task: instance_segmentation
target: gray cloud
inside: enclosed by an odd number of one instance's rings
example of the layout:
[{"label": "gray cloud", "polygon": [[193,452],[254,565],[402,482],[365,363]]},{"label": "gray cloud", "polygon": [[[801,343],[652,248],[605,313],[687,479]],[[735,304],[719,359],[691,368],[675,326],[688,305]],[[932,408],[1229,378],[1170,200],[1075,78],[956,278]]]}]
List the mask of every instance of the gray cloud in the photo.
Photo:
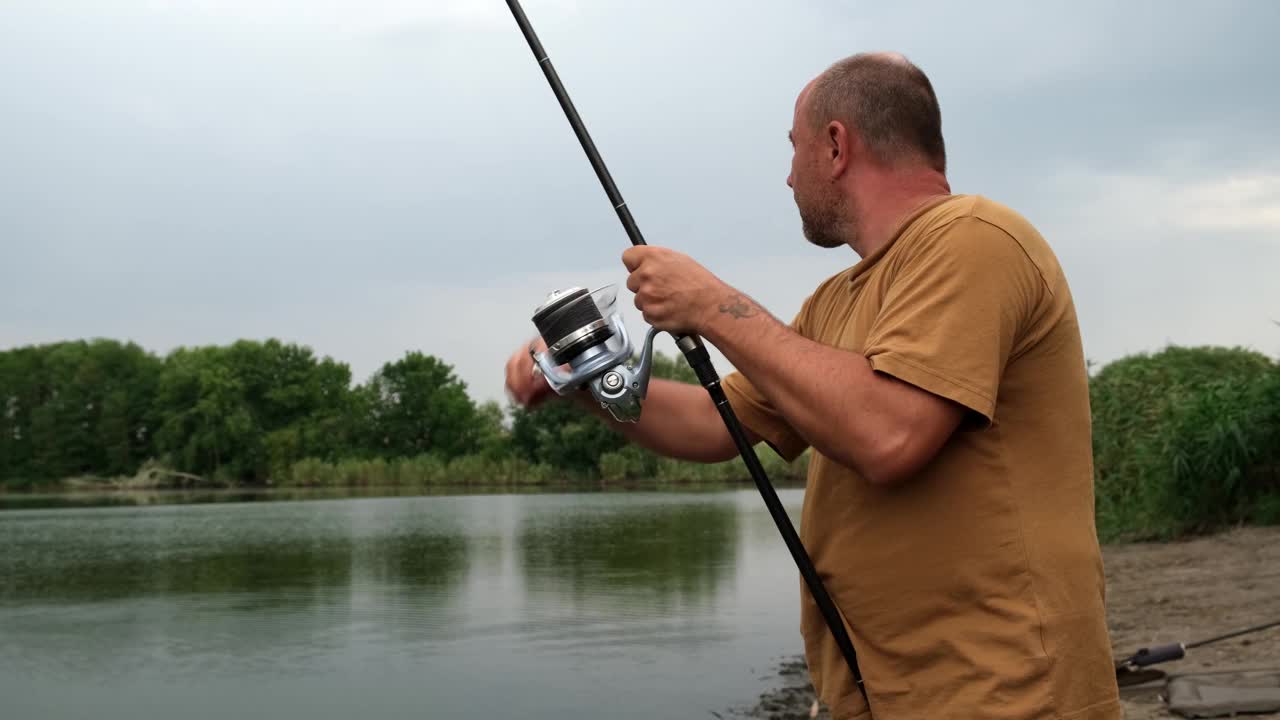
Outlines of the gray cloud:
[{"label": "gray cloud", "polygon": [[[452,361],[479,398],[501,398],[501,366],[509,350],[533,329],[527,317],[546,292],[562,285],[621,282],[625,238],[527,48],[501,2],[451,0],[313,4],[300,1],[13,3],[0,7],[0,239],[0,347],[93,335],[133,339],[154,350],[267,335],[297,341],[350,363],[358,379],[413,347]],[[954,188],[1008,202],[1037,224],[1057,250],[1075,290],[1089,355],[1100,362],[1169,342],[1243,344],[1274,354],[1280,347],[1280,286],[1271,279],[1280,259],[1280,158],[1272,136],[1280,121],[1274,85],[1280,6],[1266,2],[1140,3],[866,4],[815,2],[773,4],[526,0],[526,7],[649,240],[689,252],[786,319],[818,280],[857,260],[850,252],[822,252],[803,242],[785,179],[790,154],[784,138],[797,90],[832,60],[866,48],[902,50],[929,71],[942,99]]]}]

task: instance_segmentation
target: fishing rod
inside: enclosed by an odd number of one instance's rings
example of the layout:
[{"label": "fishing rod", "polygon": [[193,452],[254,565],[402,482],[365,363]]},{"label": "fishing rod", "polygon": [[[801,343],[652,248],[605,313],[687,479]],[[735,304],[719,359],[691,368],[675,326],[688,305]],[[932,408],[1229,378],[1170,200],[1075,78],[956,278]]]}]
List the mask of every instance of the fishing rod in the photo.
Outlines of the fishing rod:
[{"label": "fishing rod", "polygon": [[1258,632],[1280,626],[1280,619],[1188,643],[1175,643],[1140,649],[1131,655],[1116,662],[1116,670],[1119,683],[1123,686],[1136,684],[1163,677],[1162,671],[1144,671],[1143,669],[1157,664],[1183,659],[1187,650]]},{"label": "fishing rod", "polygon": [[[613,307],[615,296],[607,291],[592,293],[577,287],[553,293],[535,312],[532,320],[549,347],[545,353],[531,352],[539,370],[558,393],[587,385],[600,404],[619,420],[636,422],[647,387],[655,329],[649,328],[638,365],[630,363],[631,347],[626,330]],[[728,400],[703,341],[696,334],[674,335],[676,343],[715,405],[802,576],[811,595],[824,618],[862,694],[869,702],[854,648],[839,612],[827,591]],[[507,0],[508,6],[566,116],[633,246],[647,244],[519,1]]]}]

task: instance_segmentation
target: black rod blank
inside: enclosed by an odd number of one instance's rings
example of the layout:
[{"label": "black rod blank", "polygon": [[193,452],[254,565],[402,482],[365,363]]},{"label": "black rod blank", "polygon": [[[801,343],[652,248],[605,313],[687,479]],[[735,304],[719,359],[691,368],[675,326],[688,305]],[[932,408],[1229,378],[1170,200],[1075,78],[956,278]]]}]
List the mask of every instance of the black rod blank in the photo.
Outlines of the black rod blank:
[{"label": "black rod blank", "polygon": [[507,0],[511,11],[582,146],[625,230],[633,245],[647,245],[620,192],[548,56],[541,44],[518,0]]},{"label": "black rod blank", "polygon": [[1233,638],[1262,631],[1274,627],[1280,626],[1280,620],[1275,620],[1265,623],[1189,643],[1185,645],[1185,649],[1191,649]]},{"label": "black rod blank", "polygon": [[[725,424],[806,584],[846,661],[865,699],[867,694],[856,658],[856,653],[841,616],[798,536],[725,394],[720,384],[720,380],[702,340],[693,334],[676,337],[677,344],[711,397]],[[646,245],[645,240],[546,52],[533,29],[518,0],[507,0],[508,6],[563,110],[633,245]]]}]

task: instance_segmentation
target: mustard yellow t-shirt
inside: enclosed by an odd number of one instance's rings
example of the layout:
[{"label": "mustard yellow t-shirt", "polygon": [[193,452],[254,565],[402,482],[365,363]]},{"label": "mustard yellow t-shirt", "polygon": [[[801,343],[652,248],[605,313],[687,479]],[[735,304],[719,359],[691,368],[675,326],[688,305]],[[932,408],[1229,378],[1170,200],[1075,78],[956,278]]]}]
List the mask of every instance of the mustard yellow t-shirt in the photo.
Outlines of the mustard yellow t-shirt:
[{"label": "mustard yellow t-shirt", "polygon": [[[802,541],[848,624],[876,720],[1112,719],[1120,716],[1110,643],[1105,622],[1103,566],[1095,530],[1090,417],[1086,368],[1074,306],[1065,276],[1047,243],[1025,219],[1006,207],[979,196],[950,196],[916,211],[886,246],[823,283],[806,301],[791,327],[810,339],[865,356],[874,369],[960,404],[968,410],[966,420],[925,469],[895,487],[874,486],[819,452],[812,455],[801,520]],[[813,682],[836,720],[864,716],[867,707],[808,592],[802,587],[801,630]],[[724,388],[742,421],[788,459],[799,455],[807,444],[747,378],[735,372],[724,379]]]}]

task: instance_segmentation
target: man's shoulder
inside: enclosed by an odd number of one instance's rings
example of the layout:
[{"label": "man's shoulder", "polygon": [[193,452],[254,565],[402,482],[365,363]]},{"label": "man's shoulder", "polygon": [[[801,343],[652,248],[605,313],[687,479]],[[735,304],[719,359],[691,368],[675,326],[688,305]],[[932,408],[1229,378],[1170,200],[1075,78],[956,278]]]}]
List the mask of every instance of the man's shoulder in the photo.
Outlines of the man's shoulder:
[{"label": "man's shoulder", "polygon": [[1001,231],[1016,240],[1033,238],[1043,242],[1038,231],[1026,217],[1007,205],[982,195],[972,194],[956,194],[927,211],[918,221],[918,233],[924,235],[953,230],[957,224],[972,226],[979,223]]},{"label": "man's shoulder", "polygon": [[1051,246],[1029,219],[1009,206],[982,195],[963,195],[948,203],[945,214],[935,226],[940,237],[965,232],[987,238],[990,242],[1010,243],[1019,249],[1014,253],[1024,256],[1038,271],[1051,291],[1064,281],[1061,266]]},{"label": "man's shoulder", "polygon": [[981,195],[974,195],[969,204],[968,216],[976,219],[1000,229],[1019,242],[1045,243],[1044,239],[1032,223],[1023,215],[1007,205]]}]

